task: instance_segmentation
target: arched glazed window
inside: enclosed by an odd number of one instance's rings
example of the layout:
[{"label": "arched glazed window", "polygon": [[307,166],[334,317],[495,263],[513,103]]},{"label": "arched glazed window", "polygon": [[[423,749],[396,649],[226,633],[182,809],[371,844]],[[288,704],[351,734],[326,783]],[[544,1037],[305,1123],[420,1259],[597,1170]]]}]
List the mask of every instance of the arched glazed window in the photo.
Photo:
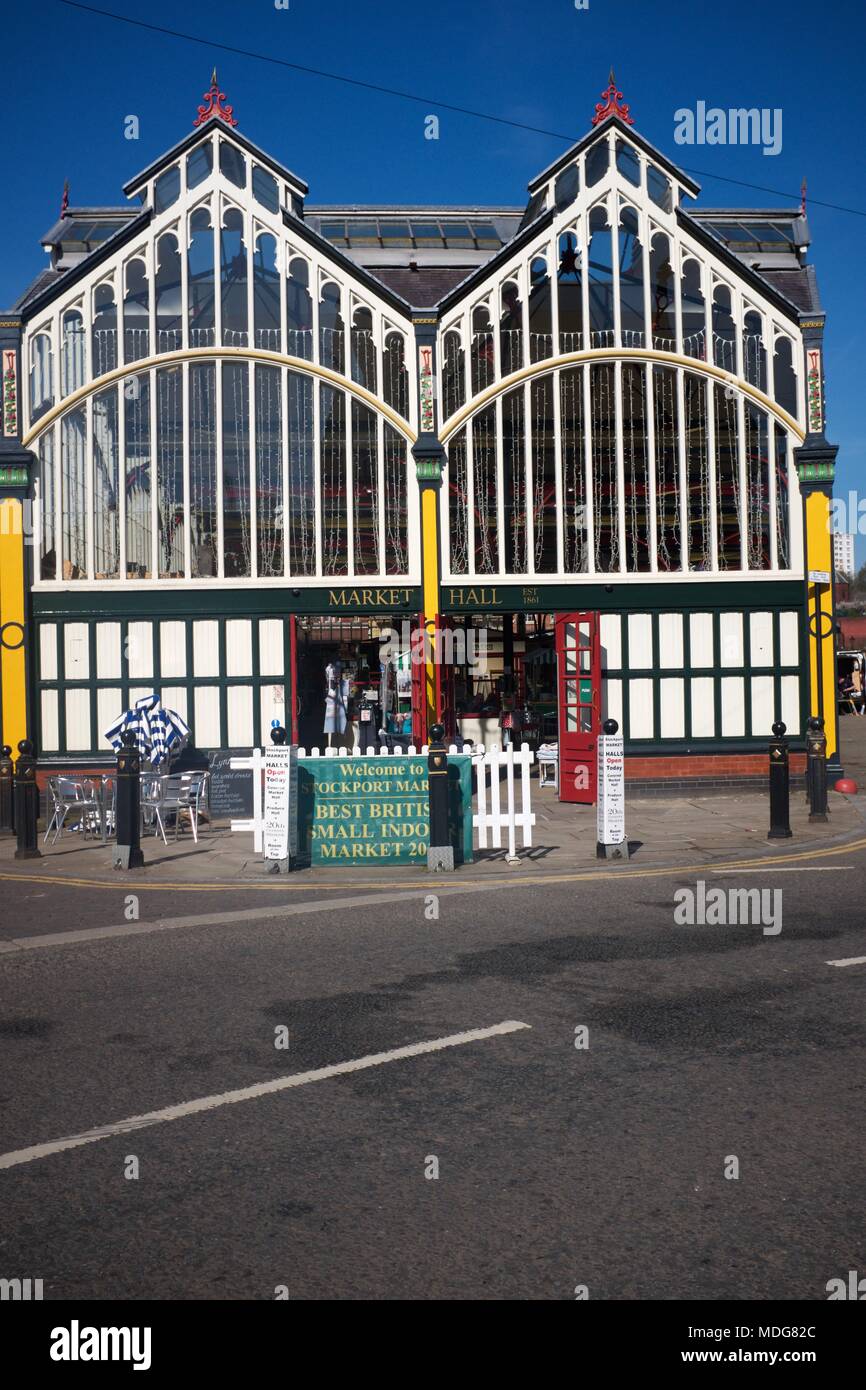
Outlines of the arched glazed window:
[{"label": "arched glazed window", "polygon": [[39,577],[44,581],[52,581],[57,579],[57,526],[56,507],[55,430],[48,428],[40,437],[37,445],[39,461],[39,493],[41,505],[41,551]]},{"label": "arched glazed window", "polygon": [[494,342],[493,329],[487,304],[482,304],[473,309],[472,318],[471,374],[473,396],[492,384],[495,378]]},{"label": "arched glazed window", "polygon": [[590,407],[592,502],[595,532],[595,569],[600,572],[614,572],[620,568],[620,548],[618,519],[619,505],[616,446],[615,368],[612,363],[598,363],[590,367]]},{"label": "arched glazed window", "polygon": [[474,555],[475,571],[480,574],[496,574],[499,568],[498,532],[498,481],[496,435],[496,406],[491,405],[478,412],[472,420],[472,440],[474,483]]},{"label": "arched glazed window", "polygon": [[743,371],[746,381],[765,392],[767,387],[767,357],[763,334],[762,316],[756,311],[752,310],[745,313],[743,325]]},{"label": "arched glazed window", "polygon": [[190,236],[187,258],[187,280],[189,323],[189,345],[193,348],[213,346],[215,341],[215,278],[214,239],[209,208],[203,205],[192,213],[189,224]]},{"label": "arched glazed window", "polygon": [[212,578],[218,574],[218,521],[216,459],[217,437],[216,404],[216,368],[214,363],[193,361],[189,366],[189,436],[190,446],[189,499],[191,574],[193,578]]},{"label": "arched glazed window", "polygon": [[136,257],[128,262],[125,268],[124,316],[124,363],[130,363],[147,357],[150,351],[149,334],[149,292],[145,261]]},{"label": "arched glazed window", "polygon": [[117,308],[113,282],[105,282],[95,288],[93,296],[92,340],[92,377],[98,377],[118,366],[117,328]]},{"label": "arched glazed window", "polygon": [[684,502],[683,533],[683,568],[704,573],[712,569],[712,534],[707,393],[708,384],[705,378],[690,372],[684,372],[684,413],[683,426],[685,437],[686,469],[686,494]]},{"label": "arched glazed window", "polygon": [[159,238],[156,249],[156,313],[157,351],[161,353],[179,349],[182,345],[181,262],[177,236],[172,232]]},{"label": "arched glazed window", "polygon": [[685,355],[702,360],[707,360],[706,339],[706,309],[701,280],[701,266],[695,259],[689,258],[684,261],[682,269],[681,284],[683,351]]},{"label": "arched glazed window", "polygon": [[221,238],[220,276],[221,282],[222,338],[223,346],[248,347],[248,324],[247,301],[248,270],[246,249],[243,238],[243,216],[238,209],[228,208],[224,214]]},{"label": "arched glazed window", "polygon": [[677,348],[674,275],[671,262],[669,240],[665,234],[657,233],[651,238],[650,261],[650,310],[652,325],[652,345],[655,349],[675,352]]},{"label": "arched glazed window", "polygon": [[659,170],[649,163],[647,169],[647,191],[652,201],[665,212],[671,212],[673,203],[672,186],[670,180]]},{"label": "arched glazed window", "polygon": [[781,569],[789,569],[791,564],[790,533],[790,466],[788,437],[788,431],[773,421],[775,464],[777,566]]},{"label": "arched glazed window", "polygon": [[529,330],[530,362],[535,363],[553,355],[551,298],[550,283],[546,259],[537,256],[532,262],[530,268],[530,291],[528,309]]},{"label": "arched glazed window", "polygon": [[385,543],[385,567],[387,575],[404,575],[408,572],[407,485],[407,448],[405,439],[389,424],[384,422]]},{"label": "arched glazed window", "polygon": [[313,419],[314,412],[313,379],[308,375],[289,370],[287,386],[289,430],[288,449],[288,516],[287,521],[288,573],[292,575],[312,575],[316,573],[316,486]]},{"label": "arched glazed window", "polygon": [[276,179],[264,168],[254,163],[252,173],[252,190],[254,198],[265,208],[274,213],[279,211],[279,189]]},{"label": "arched glazed window", "polygon": [[344,372],[344,325],[341,313],[341,293],[339,287],[333,282],[328,282],[322,287],[319,311],[320,360],[322,365],[340,373]]},{"label": "arched glazed window", "polygon": [[500,293],[500,353],[501,375],[505,376],[518,369],[523,365],[522,346],[522,306],[519,295],[519,288],[515,281],[509,280],[503,284]]},{"label": "arched glazed window", "polygon": [[309,267],[306,261],[298,257],[290,260],[286,285],[287,319],[287,341],[286,350],[289,355],[312,361],[312,301],[309,289]]},{"label": "arched glazed window", "polygon": [[52,405],[54,400],[53,371],[53,356],[50,336],[46,333],[39,333],[31,340],[30,349],[30,416],[31,424],[41,417]]},{"label": "arched glazed window", "polygon": [[378,515],[379,517],[379,484],[376,416],[370,408],[353,398],[351,403],[352,415],[352,469],[351,492],[353,511],[353,566],[355,574],[370,575],[381,573]]},{"label": "arched glazed window", "polygon": [[578,246],[576,233],[571,229],[560,234],[558,250],[559,254],[557,282],[560,352],[565,353],[580,351],[583,346],[583,296],[581,256]]},{"label": "arched glazed window", "polygon": [[643,246],[640,240],[638,214],[631,206],[624,206],[620,212],[619,243],[619,281],[622,346],[632,348],[643,347],[645,343]]},{"label": "arched glazed window", "polygon": [[712,323],[713,339],[713,359],[716,365],[732,373],[736,373],[736,330],[731,309],[731,292],[726,286],[718,284],[715,288],[713,298]]},{"label": "arched glazed window", "polygon": [[358,306],[354,311],[351,330],[351,379],[374,393],[377,389],[376,348],[373,333],[373,312],[365,306]]},{"label": "arched glazed window", "polygon": [[609,166],[609,142],[605,134],[598,142],[587,151],[585,158],[585,179],[587,187],[592,187],[607,173]]},{"label": "arched glazed window", "polygon": [[762,570],[770,568],[770,502],[768,420],[767,414],[746,400],[744,414],[744,438],[746,462],[746,551],[747,567],[751,570]]},{"label": "arched glazed window", "polygon": [[615,156],[617,170],[631,183],[636,187],[640,187],[640,158],[632,145],[618,136],[615,143]]},{"label": "arched glazed window", "polygon": [[385,402],[405,418],[409,418],[409,387],[408,372],[405,361],[405,343],[403,335],[396,331],[386,331],[384,345],[383,368],[384,379],[383,384]]},{"label": "arched glazed window", "polygon": [[280,351],[280,277],[277,267],[277,249],[276,240],[271,234],[261,233],[256,237],[253,271],[254,281],[253,290],[255,347],[273,351]]},{"label": "arched glazed window", "polygon": [[774,392],[776,403],[796,419],[797,411],[797,381],[793,363],[793,344],[789,338],[782,335],[776,337],[774,361]]},{"label": "arched glazed window", "polygon": [[611,229],[608,224],[606,207],[602,203],[591,210],[589,224],[589,292],[590,348],[610,347],[614,345],[614,291]]},{"label": "arched glazed window", "polygon": [[446,419],[465,404],[464,354],[459,331],[450,330],[444,334],[443,343],[442,389],[443,393],[443,414]]},{"label": "arched glazed window", "polygon": [[63,315],[62,322],[61,356],[62,368],[62,395],[66,396],[83,385],[85,380],[85,340],[83,318],[80,310],[69,310]]}]

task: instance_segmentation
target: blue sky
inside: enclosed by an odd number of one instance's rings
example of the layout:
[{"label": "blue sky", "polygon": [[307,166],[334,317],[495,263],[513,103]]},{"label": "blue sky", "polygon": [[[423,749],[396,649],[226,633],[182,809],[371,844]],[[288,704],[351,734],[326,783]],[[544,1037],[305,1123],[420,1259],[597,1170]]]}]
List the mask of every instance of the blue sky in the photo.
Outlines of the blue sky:
[{"label": "blue sky", "polygon": [[[861,0],[834,0],[829,6],[790,0],[781,8],[734,0],[716,6],[691,0],[593,0],[580,12],[571,0],[441,1],[425,8],[397,0],[289,0],[289,9],[277,9],[272,0],[187,0],[183,7],[163,1],[94,0],[97,7],[207,39],[196,44],[137,28],[51,0],[41,4],[9,7],[4,17],[4,137],[0,151],[7,229],[0,272],[0,304],[8,307],[46,261],[38,240],[58,215],[64,177],[70,180],[72,204],[122,204],[121,184],[188,132],[214,63],[242,131],[309,182],[312,202],[522,203],[527,181],[568,147],[565,141],[445,111],[437,99],[578,138],[585,133],[612,63],[640,132],[678,163],[696,172],[703,206],[790,206],[806,176],[814,261],[828,318],[826,370],[830,438],[840,445],[836,495],[865,491],[866,423],[859,408],[864,388],[855,382],[856,346],[864,315],[866,218],[817,206],[816,200],[866,211],[861,92],[866,12]],[[782,108],[781,153],[766,157],[759,146],[676,146],[674,112],[701,100],[709,106]],[[417,94],[430,101],[413,103],[222,51],[217,42]],[[439,115],[440,140],[424,140],[424,117]],[[124,139],[124,116],[139,116],[140,140]],[[788,198],[721,181],[733,178],[794,195]],[[859,537],[858,563],[866,562],[866,537]]]}]

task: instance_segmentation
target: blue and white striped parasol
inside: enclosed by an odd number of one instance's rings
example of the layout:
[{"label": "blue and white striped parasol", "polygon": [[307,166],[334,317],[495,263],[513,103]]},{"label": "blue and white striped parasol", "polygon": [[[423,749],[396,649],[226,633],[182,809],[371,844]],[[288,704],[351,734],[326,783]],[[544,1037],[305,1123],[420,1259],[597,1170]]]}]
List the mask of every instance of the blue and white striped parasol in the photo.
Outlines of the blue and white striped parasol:
[{"label": "blue and white striped parasol", "polygon": [[155,768],[170,760],[181,751],[188,740],[190,731],[186,723],[179,714],[162,706],[159,696],[154,693],[138,700],[134,708],[125,712],[105,732],[105,736],[116,750],[121,747],[121,735],[127,731],[134,732],[139,753]]}]

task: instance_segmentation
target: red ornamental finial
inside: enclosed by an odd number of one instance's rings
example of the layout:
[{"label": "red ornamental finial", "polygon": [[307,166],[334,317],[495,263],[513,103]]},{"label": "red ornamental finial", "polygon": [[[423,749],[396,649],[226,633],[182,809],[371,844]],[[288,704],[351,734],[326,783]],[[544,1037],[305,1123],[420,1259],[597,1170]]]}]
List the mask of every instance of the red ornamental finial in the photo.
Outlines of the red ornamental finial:
[{"label": "red ornamental finial", "polygon": [[208,105],[199,105],[197,117],[193,120],[193,126],[197,127],[203,124],[212,117],[217,117],[230,126],[236,127],[238,123],[233,114],[233,107],[229,105],[222,105],[225,101],[225,94],[219,90],[216,67],[212,73],[211,86],[209,92],[203,94]]},{"label": "red ornamental finial", "polygon": [[617,90],[613,69],[611,68],[610,72],[608,89],[601,94],[607,100],[602,103],[596,103],[596,111],[591,123],[594,127],[615,114],[627,124],[631,125],[635,123],[630,113],[628,104],[622,104],[623,93]]}]

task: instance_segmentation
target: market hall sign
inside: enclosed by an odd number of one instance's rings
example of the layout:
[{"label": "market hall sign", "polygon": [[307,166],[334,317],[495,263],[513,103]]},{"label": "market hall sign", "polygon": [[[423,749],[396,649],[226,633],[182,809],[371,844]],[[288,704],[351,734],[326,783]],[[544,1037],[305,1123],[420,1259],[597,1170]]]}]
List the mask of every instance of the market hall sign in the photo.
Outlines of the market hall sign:
[{"label": "market hall sign", "polygon": [[[425,864],[429,842],[429,792],[427,758],[381,756],[373,758],[304,758],[299,762],[298,783],[299,825],[299,860],[314,866],[390,863]],[[456,862],[472,862],[471,760],[467,755],[449,756],[449,821]]]},{"label": "market hall sign", "polygon": [[413,607],[413,590],[408,587],[328,589],[328,609],[361,609],[368,610],[377,608],[398,609]]}]

